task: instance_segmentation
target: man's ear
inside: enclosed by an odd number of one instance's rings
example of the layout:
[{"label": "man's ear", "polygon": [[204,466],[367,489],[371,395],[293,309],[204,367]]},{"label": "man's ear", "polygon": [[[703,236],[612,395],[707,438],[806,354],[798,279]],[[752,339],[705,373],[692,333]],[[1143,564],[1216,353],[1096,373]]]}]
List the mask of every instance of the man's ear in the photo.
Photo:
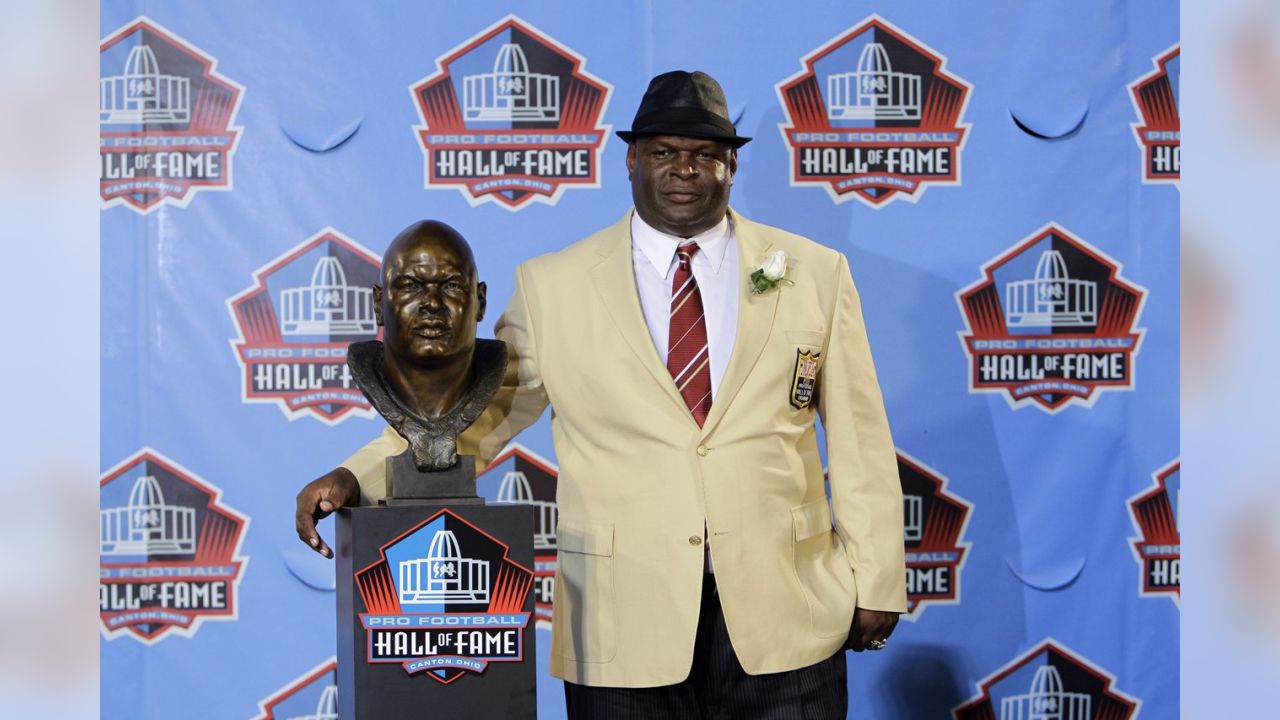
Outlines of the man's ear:
[{"label": "man's ear", "polygon": [[384,326],[384,322],[382,310],[382,287],[375,285],[372,288],[373,308],[375,313],[376,325],[380,327]]},{"label": "man's ear", "polygon": [[485,283],[481,281],[477,283],[477,300],[478,304],[476,316],[477,323],[483,320],[487,306],[487,288]]},{"label": "man's ear", "polygon": [[731,148],[728,166],[731,182],[736,173],[737,165],[737,148]]},{"label": "man's ear", "polygon": [[629,181],[633,179],[634,168],[636,160],[636,141],[634,141],[630,143],[629,142],[626,157],[626,161],[628,172],[628,177]]}]

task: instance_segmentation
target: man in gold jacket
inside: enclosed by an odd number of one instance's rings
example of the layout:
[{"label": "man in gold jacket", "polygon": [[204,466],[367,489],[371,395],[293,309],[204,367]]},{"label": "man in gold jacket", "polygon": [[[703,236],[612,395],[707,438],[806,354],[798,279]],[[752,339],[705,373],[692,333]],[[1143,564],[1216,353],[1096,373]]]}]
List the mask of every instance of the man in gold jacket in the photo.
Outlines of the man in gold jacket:
[{"label": "man in gold jacket", "polygon": [[[564,679],[570,718],[694,718],[717,712],[733,718],[844,718],[848,708],[844,650],[881,649],[906,606],[902,499],[895,455],[855,287],[844,255],[812,241],[744,218],[727,205],[739,147],[750,139],[736,136],[719,84],[703,73],[670,72],[653,79],[625,140],[635,207],[617,223],[565,249],[519,265],[513,297],[495,329],[512,354],[506,385],[489,411],[459,439],[459,450],[486,462],[550,404],[559,476],[557,546],[551,674]],[[303,540],[329,555],[313,521],[344,504],[383,497],[383,460],[404,450],[405,441],[389,429],[333,472],[307,486],[299,496],[298,531]],[[817,416],[826,428],[830,502],[815,432]]]}]

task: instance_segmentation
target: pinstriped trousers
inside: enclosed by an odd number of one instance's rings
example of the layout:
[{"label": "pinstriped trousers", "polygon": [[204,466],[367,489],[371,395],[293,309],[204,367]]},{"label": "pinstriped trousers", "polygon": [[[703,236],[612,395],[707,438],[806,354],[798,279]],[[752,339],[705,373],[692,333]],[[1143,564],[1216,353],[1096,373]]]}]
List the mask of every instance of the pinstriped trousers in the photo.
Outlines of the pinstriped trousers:
[{"label": "pinstriped trousers", "polygon": [[691,672],[688,678],[675,685],[651,688],[592,687],[565,682],[566,709],[569,720],[845,720],[848,709],[848,697],[845,653],[842,649],[826,660],[797,670],[765,675],[748,675],[738,661],[731,646],[713,575],[705,577]]}]

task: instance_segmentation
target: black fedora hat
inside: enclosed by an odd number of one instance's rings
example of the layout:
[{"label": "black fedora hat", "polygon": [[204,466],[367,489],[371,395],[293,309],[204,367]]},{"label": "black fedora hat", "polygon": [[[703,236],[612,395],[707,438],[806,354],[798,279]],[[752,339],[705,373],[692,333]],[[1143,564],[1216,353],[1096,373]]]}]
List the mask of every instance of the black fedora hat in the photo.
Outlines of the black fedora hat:
[{"label": "black fedora hat", "polygon": [[654,77],[646,90],[629,131],[617,131],[618,137],[629,143],[640,136],[670,135],[720,140],[738,149],[752,139],[738,136],[729,115],[723,90],[715,79],[703,72],[672,71]]}]

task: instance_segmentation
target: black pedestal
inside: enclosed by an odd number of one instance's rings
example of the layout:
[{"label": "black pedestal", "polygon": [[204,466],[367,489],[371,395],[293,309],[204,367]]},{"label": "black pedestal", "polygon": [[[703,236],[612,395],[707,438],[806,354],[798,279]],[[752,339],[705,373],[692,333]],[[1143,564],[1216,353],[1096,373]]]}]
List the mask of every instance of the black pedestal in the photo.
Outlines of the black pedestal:
[{"label": "black pedestal", "polygon": [[336,518],[336,543],[339,717],[369,720],[388,718],[536,718],[536,683],[532,586],[533,550],[533,507],[521,505],[416,505],[341,509]]}]

